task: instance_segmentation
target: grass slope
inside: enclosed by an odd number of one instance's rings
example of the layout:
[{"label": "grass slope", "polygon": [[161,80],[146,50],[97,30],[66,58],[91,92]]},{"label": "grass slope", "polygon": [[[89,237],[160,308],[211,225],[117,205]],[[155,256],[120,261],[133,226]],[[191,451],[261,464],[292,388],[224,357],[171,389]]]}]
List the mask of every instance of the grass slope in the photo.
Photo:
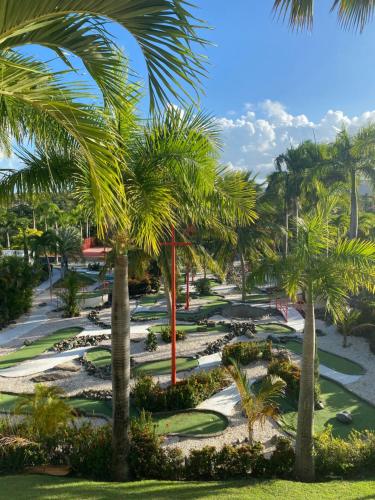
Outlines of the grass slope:
[{"label": "grass slope", "polygon": [[25,346],[20,349],[0,357],[0,369],[10,368],[20,362],[28,360],[37,356],[43,353],[52,347],[55,343],[67,338],[73,337],[83,330],[81,327],[71,327],[58,330],[51,334],[37,340],[28,346]]},{"label": "grass slope", "polygon": [[[94,277],[90,275],[83,273],[78,273],[79,283],[81,287],[86,287],[93,284],[97,281],[97,277]],[[63,284],[64,283],[62,279],[60,279],[54,283],[53,288],[62,288]],[[70,272],[72,271],[68,271],[68,273]]]},{"label": "grass slope", "polygon": [[111,364],[111,351],[107,349],[104,349],[99,347],[99,348],[92,349],[86,352],[86,359],[91,362],[97,367],[103,367],[108,365]]},{"label": "grass slope", "polygon": [[[209,327],[205,330],[201,332],[197,330],[198,326],[199,325],[193,325],[177,324],[177,330],[186,332],[187,334],[202,333],[221,332],[219,333],[225,332],[229,329],[224,325],[218,325],[214,327]],[[163,330],[161,329],[168,327],[168,325],[156,325],[148,329],[155,333],[159,333]]]},{"label": "grass slope", "polygon": [[[321,399],[325,407],[321,410],[315,411],[314,426],[316,433],[323,431],[328,424],[332,424],[334,435],[345,438],[354,429],[359,431],[368,429],[375,432],[375,407],[357,397],[337,383],[321,377],[320,381],[321,389]],[[297,413],[295,408],[288,399],[282,398],[280,405],[283,411],[282,420],[287,426],[295,429],[297,421]],[[335,417],[337,413],[346,409],[351,412],[353,416],[353,424],[343,424],[337,421]]]},{"label": "grass slope", "polygon": [[137,499],[169,500],[175,498],[187,500],[201,498],[208,500],[236,500],[240,499],[265,500],[273,500],[279,498],[284,498],[290,500],[324,500],[353,500],[374,498],[374,485],[375,478],[348,481],[338,480],[330,482],[308,484],[283,480],[206,482],[141,481],[125,483],[109,483],[89,481],[76,478],[57,478],[45,476],[19,475],[2,477],[2,498],[8,498],[13,500],[24,499],[26,490],[28,500],[36,499],[41,500],[53,499],[58,500],[80,500],[126,499],[130,500]]},{"label": "grass slope", "polygon": [[261,324],[256,324],[256,331],[259,333],[282,334],[286,334],[295,332],[296,331],[292,328],[278,323],[263,323]]},{"label": "grass slope", "polygon": [[[336,371],[350,375],[360,375],[364,374],[364,369],[358,364],[350,360],[334,354],[329,352],[318,349],[318,354],[320,363]],[[297,341],[290,340],[286,342],[285,346],[293,352],[297,354],[302,354],[302,343]]]},{"label": "grass slope", "polygon": [[192,412],[186,411],[186,412],[162,414],[163,415],[154,414],[153,417],[154,422],[158,424],[157,433],[161,435],[171,433],[180,433],[188,436],[191,435],[200,435],[220,432],[226,429],[227,425],[227,422],[225,418],[215,413],[209,411],[201,412]]}]

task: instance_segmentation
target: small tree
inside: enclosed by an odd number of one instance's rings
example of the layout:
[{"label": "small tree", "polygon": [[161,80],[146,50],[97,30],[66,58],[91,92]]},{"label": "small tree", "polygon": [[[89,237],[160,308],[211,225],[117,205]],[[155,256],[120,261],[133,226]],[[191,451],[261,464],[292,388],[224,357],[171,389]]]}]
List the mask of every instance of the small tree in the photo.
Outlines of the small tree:
[{"label": "small tree", "polygon": [[16,406],[15,413],[25,415],[25,422],[32,435],[42,438],[48,438],[54,436],[58,430],[66,426],[73,415],[72,410],[68,403],[62,399],[64,392],[61,388],[53,386],[49,387],[41,384],[36,384],[34,394],[25,396]]},{"label": "small tree", "polygon": [[242,407],[246,415],[248,422],[249,441],[252,445],[254,441],[253,432],[254,434],[254,426],[257,421],[263,426],[267,417],[275,417],[278,413],[278,407],[276,399],[284,394],[286,383],[280,377],[269,375],[264,378],[255,394],[251,389],[250,382],[245,372],[241,369],[239,364],[233,359],[231,359],[231,364],[226,368],[232,377],[236,385],[241,398]]},{"label": "small tree", "polygon": [[63,282],[63,286],[62,290],[57,294],[62,301],[63,305],[64,317],[72,317],[79,316],[80,310],[80,303],[78,295],[80,290],[80,282],[79,277],[77,272],[71,270],[65,277]]}]

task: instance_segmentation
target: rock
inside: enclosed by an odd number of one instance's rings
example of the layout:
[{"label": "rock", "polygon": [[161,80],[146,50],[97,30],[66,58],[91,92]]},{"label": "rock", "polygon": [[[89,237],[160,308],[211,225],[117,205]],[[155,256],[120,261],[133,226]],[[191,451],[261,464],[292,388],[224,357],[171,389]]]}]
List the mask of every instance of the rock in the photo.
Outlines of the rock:
[{"label": "rock", "polygon": [[23,343],[24,346],[30,346],[33,342],[32,340],[26,339],[25,339]]},{"label": "rock", "polygon": [[36,377],[31,378],[31,381],[37,383],[54,381],[61,380],[65,379],[71,376],[71,374],[62,372],[60,371],[54,371],[52,372],[46,372],[40,375],[34,376]]},{"label": "rock", "polygon": [[325,408],[325,407],[322,401],[317,401],[315,404],[315,410],[321,410]]},{"label": "rock", "polygon": [[78,364],[72,361],[73,362],[66,362],[56,366],[56,369],[59,370],[71,372],[78,372],[81,368],[82,367]]},{"label": "rock", "polygon": [[353,419],[351,413],[347,411],[343,411],[336,414],[336,419],[340,422],[345,424],[349,424],[353,422]]}]

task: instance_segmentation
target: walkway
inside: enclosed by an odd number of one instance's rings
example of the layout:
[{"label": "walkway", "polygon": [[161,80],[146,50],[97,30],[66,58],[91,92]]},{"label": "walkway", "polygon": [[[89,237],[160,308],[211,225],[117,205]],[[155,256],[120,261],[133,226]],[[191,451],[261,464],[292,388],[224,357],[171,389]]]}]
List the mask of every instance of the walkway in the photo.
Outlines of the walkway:
[{"label": "walkway", "polygon": [[201,409],[217,411],[223,414],[228,417],[232,416],[235,412],[235,407],[240,400],[240,396],[237,389],[234,383],[228,387],[217,393],[215,395],[199,404],[196,409]]}]

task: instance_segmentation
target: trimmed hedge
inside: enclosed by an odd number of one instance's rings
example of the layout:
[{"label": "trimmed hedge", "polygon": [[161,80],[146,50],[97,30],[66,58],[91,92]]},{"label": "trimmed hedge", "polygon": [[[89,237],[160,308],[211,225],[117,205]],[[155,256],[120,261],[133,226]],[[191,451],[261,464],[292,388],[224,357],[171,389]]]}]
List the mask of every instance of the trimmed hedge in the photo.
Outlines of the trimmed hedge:
[{"label": "trimmed hedge", "polygon": [[222,352],[222,361],[224,365],[230,365],[230,359],[233,359],[239,363],[243,365],[247,365],[250,363],[259,359],[270,360],[272,359],[272,342],[237,342],[239,343],[230,344],[225,346]]}]

